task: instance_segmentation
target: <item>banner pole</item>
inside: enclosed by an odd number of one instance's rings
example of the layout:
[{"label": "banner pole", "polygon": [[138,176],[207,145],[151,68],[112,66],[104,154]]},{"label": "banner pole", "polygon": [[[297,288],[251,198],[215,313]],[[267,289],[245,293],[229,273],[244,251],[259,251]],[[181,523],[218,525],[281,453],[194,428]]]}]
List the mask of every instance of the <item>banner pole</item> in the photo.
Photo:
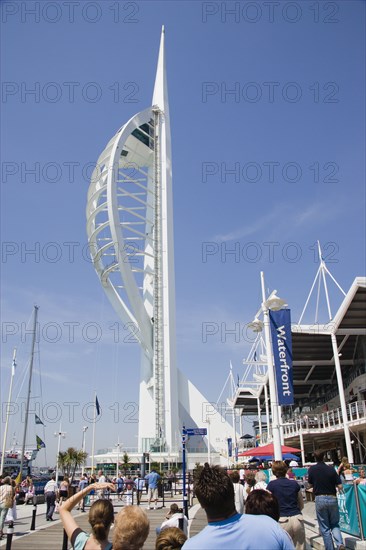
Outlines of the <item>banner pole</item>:
[{"label": "banner pole", "polygon": [[359,499],[358,490],[358,486],[355,481],[353,481],[355,497],[356,502],[356,506],[358,518],[358,524],[359,522],[361,540],[365,541],[365,534],[364,529],[366,529],[366,526],[363,525],[362,520],[360,504]]}]

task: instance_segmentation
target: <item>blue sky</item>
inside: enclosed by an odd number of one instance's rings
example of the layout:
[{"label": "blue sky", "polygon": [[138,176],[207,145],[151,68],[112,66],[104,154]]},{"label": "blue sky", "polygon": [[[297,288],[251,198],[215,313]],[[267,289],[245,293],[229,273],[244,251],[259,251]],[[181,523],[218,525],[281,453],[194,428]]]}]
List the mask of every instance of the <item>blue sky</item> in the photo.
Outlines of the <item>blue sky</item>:
[{"label": "blue sky", "polygon": [[[242,361],[251,345],[243,337],[224,333],[239,325],[240,330],[251,321],[260,304],[260,270],[264,270],[268,289],[277,289],[291,307],[293,320],[297,322],[317,269],[316,242],[319,238],[330,270],[346,291],[356,276],[365,274],[365,184],[364,39],[365,3],[353,0],[336,2],[281,2],[270,7],[267,2],[79,2],[74,5],[48,2],[2,2],[2,64],[1,309],[2,336],[1,357],[1,398],[6,399],[13,346],[18,346],[17,391],[20,386],[30,347],[30,336],[23,333],[35,303],[39,306],[41,334],[35,367],[42,372],[42,393],[38,375],[34,382],[34,405],[44,417],[48,464],[54,463],[58,417],[62,414],[62,429],[68,433],[63,445],[81,446],[82,426],[95,388],[103,411],[97,430],[97,448],[108,447],[119,439],[126,447],[136,446],[139,354],[138,345],[124,341],[127,335],[106,298],[86,253],[85,206],[91,167],[115,131],[135,113],[147,107],[151,101],[162,23],[166,29],[166,48],[173,151],[173,165],[178,365],[212,402],[216,400],[227,377],[230,359],[236,376],[243,373]],[[216,334],[203,338],[207,322],[218,329]],[[331,287],[334,312],[342,297]],[[14,414],[10,430],[15,432],[20,418]],[[87,433],[87,451],[91,444],[91,428]],[[306,320],[313,321],[314,306]],[[35,432],[31,421],[30,440]]]}]

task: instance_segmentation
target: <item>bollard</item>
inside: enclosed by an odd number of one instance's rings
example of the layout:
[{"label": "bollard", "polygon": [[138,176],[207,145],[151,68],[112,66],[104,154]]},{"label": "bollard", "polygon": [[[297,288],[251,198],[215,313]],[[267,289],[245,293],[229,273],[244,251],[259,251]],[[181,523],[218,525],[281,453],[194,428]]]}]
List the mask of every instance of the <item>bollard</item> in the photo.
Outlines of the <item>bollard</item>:
[{"label": "bollard", "polygon": [[67,534],[65,530],[63,530],[63,539],[62,550],[67,550],[68,546],[68,538]]},{"label": "bollard", "polygon": [[6,549],[7,550],[11,550],[13,534],[14,534],[14,525],[13,521],[10,521],[7,530]]},{"label": "bollard", "polygon": [[189,520],[188,509],[188,497],[189,496],[185,495],[183,497],[183,508],[184,514]]},{"label": "bollard", "polygon": [[162,505],[164,509],[165,506],[165,485],[163,481],[162,499],[163,500]]},{"label": "bollard", "polygon": [[32,518],[31,522],[30,531],[35,530],[36,521],[37,505],[37,497],[35,494],[33,497],[33,505]]}]

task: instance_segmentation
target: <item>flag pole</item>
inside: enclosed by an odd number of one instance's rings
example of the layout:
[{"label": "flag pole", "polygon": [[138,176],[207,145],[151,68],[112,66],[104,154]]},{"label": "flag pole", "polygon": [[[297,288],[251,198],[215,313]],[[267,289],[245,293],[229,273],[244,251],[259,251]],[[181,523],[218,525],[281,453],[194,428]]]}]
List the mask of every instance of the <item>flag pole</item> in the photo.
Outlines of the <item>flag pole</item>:
[{"label": "flag pole", "polygon": [[94,472],[94,462],[95,442],[95,429],[97,412],[96,409],[96,390],[94,393],[94,414],[93,423],[92,442],[92,448],[91,467],[91,474],[95,473]]},{"label": "flag pole", "polygon": [[9,419],[12,394],[13,381],[15,373],[16,361],[16,348],[14,348],[13,355],[12,365],[11,370],[11,375],[9,391],[9,396],[7,405],[6,416],[6,421],[3,440],[2,454],[1,459],[0,475],[4,474],[3,473],[5,456],[6,447],[6,443],[8,428]]}]

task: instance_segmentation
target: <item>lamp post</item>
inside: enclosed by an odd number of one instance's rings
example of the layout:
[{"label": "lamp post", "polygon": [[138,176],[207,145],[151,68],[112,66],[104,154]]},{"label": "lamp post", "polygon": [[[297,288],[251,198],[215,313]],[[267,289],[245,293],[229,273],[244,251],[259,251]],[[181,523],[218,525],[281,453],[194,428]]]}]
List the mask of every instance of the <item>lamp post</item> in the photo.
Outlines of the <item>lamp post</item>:
[{"label": "lamp post", "polygon": [[117,454],[116,471],[116,478],[118,478],[119,470],[119,462],[120,448],[119,435],[118,437],[118,441],[116,445],[117,449]]},{"label": "lamp post", "polygon": [[248,325],[255,332],[261,332],[264,328],[265,341],[267,356],[268,378],[270,399],[274,453],[274,460],[282,460],[281,434],[279,406],[277,399],[277,392],[274,366],[272,345],[270,333],[269,310],[280,310],[285,304],[284,300],[277,296],[275,290],[266,300],[264,277],[264,273],[261,272],[262,305],[260,310],[263,314],[263,322],[256,317],[253,322]]},{"label": "lamp post", "polygon": [[[88,428],[88,426],[83,426],[82,431],[83,431],[82,440],[82,450],[84,454],[85,452],[85,446],[86,432]],[[84,474],[84,462],[82,465],[82,477]]]},{"label": "lamp post", "polygon": [[61,437],[64,438],[66,437],[66,432],[62,432],[61,429],[61,424],[60,422],[60,427],[58,432],[54,432],[54,436],[59,438],[58,439],[57,457],[56,460],[56,483],[58,483],[59,471],[59,457],[61,441]]}]

